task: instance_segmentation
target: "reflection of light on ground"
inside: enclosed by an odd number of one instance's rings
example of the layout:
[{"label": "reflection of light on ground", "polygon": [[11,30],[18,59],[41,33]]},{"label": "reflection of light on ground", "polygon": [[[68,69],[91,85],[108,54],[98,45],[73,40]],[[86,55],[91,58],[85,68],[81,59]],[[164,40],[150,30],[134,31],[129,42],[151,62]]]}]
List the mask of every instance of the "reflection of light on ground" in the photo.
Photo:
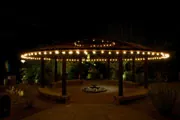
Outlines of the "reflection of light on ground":
[{"label": "reflection of light on ground", "polygon": [[112,86],[108,85],[110,86],[106,85],[99,85],[104,87],[108,90],[105,92],[110,93],[118,91],[118,87],[116,86]]},{"label": "reflection of light on ground", "polygon": [[[118,91],[118,87],[117,86],[109,85],[98,85],[96,86],[103,87],[108,90],[105,92],[102,93],[108,93],[117,92]],[[85,86],[84,86],[80,89],[83,89],[85,87],[89,87],[91,85],[87,85]]]}]

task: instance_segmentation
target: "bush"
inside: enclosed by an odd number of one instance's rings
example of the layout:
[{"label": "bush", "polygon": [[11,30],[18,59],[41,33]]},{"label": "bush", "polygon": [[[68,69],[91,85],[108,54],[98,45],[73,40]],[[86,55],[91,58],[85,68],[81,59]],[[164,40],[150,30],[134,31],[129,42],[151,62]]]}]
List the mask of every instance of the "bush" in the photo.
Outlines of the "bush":
[{"label": "bush", "polygon": [[127,81],[132,81],[132,71],[125,71],[123,75],[124,76],[124,80]]},{"label": "bush", "polygon": [[167,83],[158,83],[160,84],[155,84],[150,86],[149,95],[152,101],[152,103],[156,109],[157,109],[160,114],[164,115],[168,115],[172,114],[172,111],[175,103],[177,99],[177,92],[174,88],[170,87],[169,87]]}]

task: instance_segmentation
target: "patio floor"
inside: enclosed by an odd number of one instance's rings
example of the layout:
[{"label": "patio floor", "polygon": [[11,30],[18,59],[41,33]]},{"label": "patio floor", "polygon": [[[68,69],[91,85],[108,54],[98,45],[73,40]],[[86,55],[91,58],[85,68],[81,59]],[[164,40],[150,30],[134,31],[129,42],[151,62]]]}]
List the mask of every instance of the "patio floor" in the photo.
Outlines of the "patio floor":
[{"label": "patio floor", "polygon": [[[110,84],[108,85],[107,81],[84,81],[82,85],[75,85],[67,86],[67,91],[70,95],[70,103],[85,104],[112,104],[113,102],[113,96],[117,96],[118,94],[118,87],[119,86]],[[99,86],[101,86],[107,89],[107,91],[106,92],[98,93],[87,93],[82,91],[83,88],[92,85],[90,84],[95,84]],[[128,88],[124,87],[124,96],[127,96],[134,95],[142,93],[147,92],[147,89],[143,89],[145,88],[142,86],[134,88]],[[61,88],[54,88],[50,90],[53,92],[59,93],[61,96]]]}]

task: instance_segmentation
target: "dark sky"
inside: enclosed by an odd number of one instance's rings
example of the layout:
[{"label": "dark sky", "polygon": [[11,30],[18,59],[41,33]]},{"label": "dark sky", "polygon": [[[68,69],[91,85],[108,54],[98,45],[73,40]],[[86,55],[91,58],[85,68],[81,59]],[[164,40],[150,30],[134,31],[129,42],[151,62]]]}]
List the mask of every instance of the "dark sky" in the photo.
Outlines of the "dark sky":
[{"label": "dark sky", "polygon": [[[170,45],[169,49],[173,50],[178,51],[178,36],[180,32],[179,20],[177,15],[179,15],[174,12],[170,11],[170,9],[151,12],[153,8],[149,9],[150,13],[143,10],[142,8],[140,12],[134,11],[137,9],[129,9],[127,8],[120,11],[110,11],[110,7],[106,8],[106,12],[104,9],[100,12],[93,8],[89,9],[88,12],[81,8],[79,12],[74,9],[61,9],[61,10],[50,8],[33,8],[1,8],[0,13],[1,18],[0,27],[0,35],[1,45],[0,47],[1,57],[8,57],[14,61],[14,58],[18,58],[19,56],[17,53],[26,49],[33,48],[41,44],[50,44],[54,41],[71,41],[79,39],[94,38],[106,39],[115,40],[121,40],[140,43],[141,44],[149,46],[157,45],[160,46],[166,42]],[[123,29],[123,35],[122,32],[122,27]],[[129,10],[129,13],[126,12]],[[179,53],[176,54],[179,55]]]},{"label": "dark sky", "polygon": [[[13,50],[36,47],[39,44],[48,44],[52,42],[52,40],[61,41],[67,41],[88,38],[96,38],[111,39],[120,40],[133,41],[131,42],[137,41],[140,43],[147,45],[151,45],[155,43],[159,45],[165,41],[172,42],[174,44],[177,38],[177,34],[179,31],[179,25],[176,18],[172,14],[158,15],[147,14],[147,15],[142,14],[136,15],[137,14],[131,15],[127,14],[126,20],[121,18],[123,18],[120,13],[115,15],[116,17],[106,15],[106,13],[93,15],[85,12],[80,14],[74,13],[68,13],[56,10],[57,9],[23,9],[7,8],[1,10],[1,15],[3,19],[3,22],[1,22],[1,29],[0,33],[1,41],[3,41],[4,47],[6,46]],[[121,31],[122,27],[124,32],[123,37],[122,36]],[[128,32],[131,30],[132,28],[132,32]],[[133,35],[130,37],[128,36]]]}]

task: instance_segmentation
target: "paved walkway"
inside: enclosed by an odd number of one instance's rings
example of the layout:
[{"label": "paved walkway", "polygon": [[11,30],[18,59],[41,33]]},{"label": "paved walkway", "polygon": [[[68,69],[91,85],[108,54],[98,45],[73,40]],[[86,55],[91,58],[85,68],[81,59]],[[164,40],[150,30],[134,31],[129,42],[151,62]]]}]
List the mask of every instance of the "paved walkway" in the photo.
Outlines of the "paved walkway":
[{"label": "paved walkway", "polygon": [[[126,106],[120,105],[117,106],[113,104],[113,95],[117,95],[118,87],[114,85],[109,85],[105,84],[104,85],[102,80],[99,84],[108,89],[108,91],[104,93],[94,94],[90,94],[83,92],[82,93],[82,88],[86,87],[84,86],[89,86],[92,82],[89,83],[88,81],[82,85],[78,86],[72,86],[67,88],[69,93],[71,93],[71,100],[69,105],[59,104],[58,105],[54,107],[28,117],[23,119],[24,120],[153,120],[152,118],[145,113],[141,113],[143,112],[135,109],[130,108],[130,106]],[[139,92],[145,89],[138,88],[134,89],[127,88],[129,89],[124,89],[124,93],[127,94]],[[58,89],[53,90],[59,93],[61,91],[59,87]]]},{"label": "paved walkway", "polygon": [[22,120],[152,120],[154,119],[144,113],[137,111],[126,106],[118,106],[111,104],[75,104],[63,105],[59,104],[57,106],[47,110],[41,112],[28,117]]}]

